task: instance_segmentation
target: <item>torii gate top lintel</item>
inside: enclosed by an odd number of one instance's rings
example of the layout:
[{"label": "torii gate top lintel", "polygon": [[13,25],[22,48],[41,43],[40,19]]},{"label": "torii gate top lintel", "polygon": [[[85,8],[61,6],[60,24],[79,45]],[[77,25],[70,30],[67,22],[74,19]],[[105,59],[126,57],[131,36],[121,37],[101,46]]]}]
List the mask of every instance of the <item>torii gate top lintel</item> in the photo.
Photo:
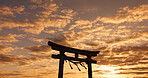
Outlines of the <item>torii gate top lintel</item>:
[{"label": "torii gate top lintel", "polygon": [[52,49],[60,51],[65,52],[75,53],[83,55],[96,56],[97,56],[97,54],[101,51],[90,51],[77,49],[68,47],[54,43],[50,41],[48,41],[48,45],[51,46]]}]

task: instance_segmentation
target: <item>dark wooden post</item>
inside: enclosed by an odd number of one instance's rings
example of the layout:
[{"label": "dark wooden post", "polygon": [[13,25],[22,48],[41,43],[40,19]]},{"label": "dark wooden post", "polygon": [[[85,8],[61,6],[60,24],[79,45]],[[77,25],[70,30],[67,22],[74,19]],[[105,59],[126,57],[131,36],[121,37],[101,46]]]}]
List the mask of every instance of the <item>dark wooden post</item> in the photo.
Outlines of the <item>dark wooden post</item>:
[{"label": "dark wooden post", "polygon": [[78,53],[75,53],[75,58],[78,59]]},{"label": "dark wooden post", "polygon": [[88,67],[88,78],[92,78],[92,71],[91,60],[91,56],[87,56],[88,62],[87,61]]},{"label": "dark wooden post", "polygon": [[59,69],[58,78],[63,78],[63,73],[64,61],[64,52],[60,51],[60,58],[59,65]]}]

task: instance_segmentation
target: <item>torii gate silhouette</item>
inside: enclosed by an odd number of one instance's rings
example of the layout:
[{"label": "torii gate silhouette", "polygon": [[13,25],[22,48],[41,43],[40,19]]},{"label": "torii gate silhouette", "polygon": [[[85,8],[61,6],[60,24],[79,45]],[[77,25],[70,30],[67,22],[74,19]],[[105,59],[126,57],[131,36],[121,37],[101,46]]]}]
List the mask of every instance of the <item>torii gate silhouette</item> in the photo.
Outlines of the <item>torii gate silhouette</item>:
[{"label": "torii gate silhouette", "polygon": [[[48,45],[51,46],[52,49],[55,50],[59,51],[61,53],[57,55],[52,54],[52,58],[59,59],[60,59],[59,64],[59,69],[58,78],[63,78],[63,72],[64,60],[67,60],[73,63],[77,66],[79,70],[80,71],[79,67],[77,65],[77,63],[78,63],[85,68],[87,68],[80,62],[85,62],[88,66],[88,78],[92,78],[92,68],[91,63],[97,63],[97,61],[91,59],[92,56],[97,56],[97,54],[101,51],[90,51],[77,49],[68,47],[54,43],[50,41],[48,41]],[[64,53],[66,52],[73,53],[75,54],[75,58],[73,57],[66,56]],[[79,54],[87,56],[87,58],[86,59],[78,58],[78,56]],[[78,61],[79,62],[72,62],[74,61]],[[71,70],[72,68],[70,64]]]}]

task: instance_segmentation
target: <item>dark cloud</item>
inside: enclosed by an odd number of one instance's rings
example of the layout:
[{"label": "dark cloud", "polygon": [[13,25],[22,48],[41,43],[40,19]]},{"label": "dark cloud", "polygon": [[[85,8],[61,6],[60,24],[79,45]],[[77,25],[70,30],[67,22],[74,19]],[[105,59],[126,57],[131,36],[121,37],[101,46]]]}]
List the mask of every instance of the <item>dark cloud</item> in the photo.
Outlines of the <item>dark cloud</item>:
[{"label": "dark cloud", "polygon": [[148,58],[146,57],[141,60],[148,60]]},{"label": "dark cloud", "polygon": [[58,44],[64,45],[68,45],[69,47],[68,41],[67,43],[67,39],[64,35],[58,34],[56,35],[55,36],[51,38],[47,38],[48,40],[52,40],[54,42]]},{"label": "dark cloud", "polygon": [[133,68],[120,68],[115,70],[125,70],[138,71],[143,71],[148,70],[148,67],[137,67]]},{"label": "dark cloud", "polygon": [[137,74],[138,75],[143,74],[147,74],[148,72],[121,72],[116,74]]},{"label": "dark cloud", "polygon": [[0,60],[1,64],[6,63],[12,62],[16,62],[16,55],[10,55],[0,54]]},{"label": "dark cloud", "polygon": [[42,75],[45,76],[43,75],[55,74],[57,70],[48,70],[45,72],[39,74]]},{"label": "dark cloud", "polygon": [[41,66],[35,67],[32,69],[42,69],[46,68],[51,67],[50,65],[48,66]]},{"label": "dark cloud", "polygon": [[108,64],[122,66],[127,65],[131,66],[129,65],[138,65],[138,61],[139,63],[142,58],[142,56],[137,56],[139,55],[132,57],[133,56],[125,57],[119,57],[107,56],[109,57],[104,56],[101,58],[96,59],[98,60],[97,63],[99,65],[108,65]]},{"label": "dark cloud", "polygon": [[46,45],[42,45],[40,46],[36,46],[26,47],[23,49],[31,50],[29,51],[37,53],[44,52],[50,52],[51,51],[51,47]]},{"label": "dark cloud", "polygon": [[10,73],[8,74],[0,74],[0,76],[14,76],[21,75],[23,74],[18,74]]},{"label": "dark cloud", "polygon": [[21,77],[30,78],[34,78],[36,76],[23,76]]},{"label": "dark cloud", "polygon": [[146,77],[133,77],[136,78],[148,78]]},{"label": "dark cloud", "polygon": [[0,45],[0,50],[2,50],[8,47]]},{"label": "dark cloud", "polygon": [[30,55],[30,57],[22,57],[18,55],[6,54],[0,54],[0,64],[3,65],[7,65],[5,64],[9,65],[13,64],[11,65],[18,64],[19,64],[19,66],[29,65],[35,62],[35,61],[39,61],[44,59],[48,59],[52,58],[48,55],[47,56],[43,55],[45,56],[34,55]]},{"label": "dark cloud", "polygon": [[115,65],[119,65],[120,66],[124,64],[125,62],[120,59],[119,61],[119,59],[117,60],[113,59],[115,60],[111,60],[107,58],[105,60],[104,58],[98,61],[97,62],[98,65],[110,65],[108,64]]},{"label": "dark cloud", "polygon": [[[132,33],[128,36],[125,38],[123,40],[121,36],[121,39],[119,35],[119,37],[116,37],[111,40],[106,41],[107,44],[119,43],[120,42],[127,41],[133,39],[139,38],[141,36],[141,32],[136,32],[138,33]],[[125,30],[125,32],[126,32],[126,31]]]},{"label": "dark cloud", "polygon": [[44,59],[50,59],[52,57],[50,56],[41,56],[35,55],[31,55],[28,59],[27,57],[25,58],[17,58],[17,60],[19,64],[19,66],[29,65],[35,62],[36,61],[40,61]]},{"label": "dark cloud", "polygon": [[85,45],[90,46],[95,46],[93,47],[98,46],[99,46],[99,44],[88,42],[89,43],[84,43]]},{"label": "dark cloud", "polygon": [[[109,16],[114,14],[119,8],[117,8],[122,6],[123,7],[129,6],[132,7],[137,6],[141,4],[145,4],[147,3],[146,0],[141,1],[137,0],[133,0],[131,1],[127,0],[121,1],[123,0],[113,0],[113,2],[111,2],[107,0],[90,0],[92,1],[88,0],[84,0],[86,1],[80,0],[69,0],[71,1],[67,0],[55,0],[62,4],[62,7],[68,7],[76,11],[80,14],[79,17],[81,17],[83,19],[89,19],[93,20],[91,19],[96,19],[97,16]],[[92,12],[92,9],[96,9],[94,10]],[[106,5],[108,6],[103,6]],[[89,13],[88,11],[89,9]]]},{"label": "dark cloud", "polygon": [[144,45],[136,46],[121,46],[117,48],[114,48],[110,51],[112,51],[112,53],[111,55],[109,50],[109,52],[100,52],[102,53],[97,56],[98,57],[93,58],[96,59],[98,64],[101,65],[106,65],[110,64],[113,65],[117,65],[122,66],[127,65],[131,66],[130,65],[147,64],[147,62],[144,62],[148,60],[147,58],[143,58],[147,56],[148,47],[147,44],[142,44]]},{"label": "dark cloud", "polygon": [[95,72],[99,74],[104,74],[102,70],[95,70],[92,72]]},{"label": "dark cloud", "polygon": [[112,49],[113,52],[120,52],[118,53],[123,52],[131,51],[136,52],[141,52],[139,51],[144,52],[148,51],[148,45],[146,44],[141,44],[143,45],[135,46],[120,46]]},{"label": "dark cloud", "polygon": [[132,70],[142,70],[140,71],[148,70],[148,67],[138,67],[136,68],[129,68]]},{"label": "dark cloud", "polygon": [[148,51],[148,44],[145,44],[140,46],[128,47],[133,51]]},{"label": "dark cloud", "polygon": [[76,74],[76,72],[66,72],[68,73],[64,73],[64,75],[69,75]]},{"label": "dark cloud", "polygon": [[112,43],[116,43],[122,41],[120,38],[115,38],[115,39],[111,41],[109,41],[105,42],[108,44]]},{"label": "dark cloud", "polygon": [[138,64],[148,64],[148,62],[138,62]]}]

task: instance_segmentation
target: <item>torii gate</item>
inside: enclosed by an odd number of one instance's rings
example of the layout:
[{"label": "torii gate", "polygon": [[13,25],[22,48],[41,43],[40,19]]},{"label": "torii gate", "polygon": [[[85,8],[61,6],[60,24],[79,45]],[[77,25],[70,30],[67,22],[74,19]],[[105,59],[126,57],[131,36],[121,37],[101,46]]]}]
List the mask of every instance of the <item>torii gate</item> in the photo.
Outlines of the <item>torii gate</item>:
[{"label": "torii gate", "polygon": [[[81,50],[77,49],[64,46],[54,43],[50,41],[48,41],[48,45],[51,46],[52,49],[55,50],[59,51],[61,53],[57,55],[52,54],[52,58],[59,59],[60,59],[59,64],[59,69],[58,78],[63,78],[63,72],[64,60],[67,60],[75,64],[76,66],[77,64],[78,63],[85,68],[87,68],[85,66],[81,64],[81,62],[85,62],[88,66],[88,78],[92,78],[92,68],[91,63],[97,63],[97,61],[91,59],[92,56],[97,56],[97,54],[101,51],[91,51]],[[66,56],[64,53],[66,52],[73,53],[75,54],[75,58],[73,57]],[[78,57],[79,54],[87,56],[87,57],[88,58],[84,59]],[[74,61],[79,61],[77,62],[72,62]],[[77,66],[79,70],[80,71],[79,67]],[[71,65],[70,66],[72,69]]]}]

